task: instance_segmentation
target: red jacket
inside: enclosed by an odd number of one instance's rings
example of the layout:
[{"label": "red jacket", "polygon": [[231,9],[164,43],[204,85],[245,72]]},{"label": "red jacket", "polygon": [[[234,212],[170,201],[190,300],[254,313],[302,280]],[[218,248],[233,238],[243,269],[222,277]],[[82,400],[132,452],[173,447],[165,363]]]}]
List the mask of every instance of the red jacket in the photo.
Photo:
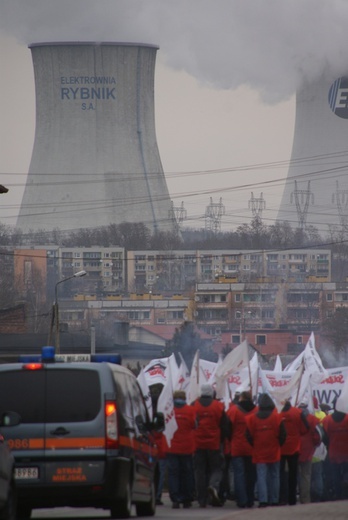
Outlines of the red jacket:
[{"label": "red jacket", "polygon": [[282,410],[280,414],[284,421],[286,432],[286,439],[284,443],[281,448],[281,455],[292,455],[300,452],[301,436],[307,433],[309,425],[307,423],[302,410],[296,407],[290,406],[291,407]]},{"label": "red jacket", "polygon": [[243,406],[243,401],[242,401],[236,405],[232,404],[228,410],[227,415],[231,422],[232,427],[231,446],[231,456],[237,457],[250,456],[252,455],[252,447],[246,437],[246,418],[255,412],[257,409],[254,405],[247,407]]},{"label": "red jacket", "polygon": [[335,411],[332,415],[327,415],[321,422],[328,440],[328,456],[330,461],[336,463],[348,462],[348,414],[339,413]]},{"label": "red jacket", "polygon": [[224,412],[224,404],[218,401],[210,398],[201,398],[196,400],[192,406],[196,413],[197,421],[197,428],[195,431],[195,439],[196,449],[207,449],[216,450],[220,449],[221,439],[221,423]]},{"label": "red jacket", "polygon": [[179,407],[175,406],[174,408],[175,416],[178,427],[171,441],[171,446],[167,448],[167,453],[180,454],[192,454],[195,450],[195,444],[194,431],[196,427],[196,413],[192,406],[186,404]]},{"label": "red jacket", "polygon": [[153,434],[157,448],[157,458],[159,459],[163,459],[165,458],[168,447],[165,436],[164,436],[163,432],[153,432]]},{"label": "red jacket", "polygon": [[273,463],[279,461],[281,457],[280,446],[280,428],[281,430],[282,419],[278,411],[274,408],[267,417],[262,418],[259,416],[259,412],[251,414],[246,418],[247,430],[253,442],[252,457],[253,463]]},{"label": "red jacket", "polygon": [[306,462],[311,461],[315,450],[317,446],[319,446],[321,439],[320,435],[316,428],[316,426],[321,422],[318,418],[311,414],[307,414],[306,418],[309,425],[309,430],[301,438],[299,462]]}]

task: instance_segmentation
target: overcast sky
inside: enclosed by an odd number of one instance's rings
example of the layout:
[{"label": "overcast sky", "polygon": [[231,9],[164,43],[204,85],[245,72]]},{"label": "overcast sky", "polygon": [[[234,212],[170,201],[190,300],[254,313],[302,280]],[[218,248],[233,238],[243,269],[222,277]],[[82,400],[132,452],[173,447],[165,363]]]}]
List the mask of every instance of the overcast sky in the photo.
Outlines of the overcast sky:
[{"label": "overcast sky", "polygon": [[187,226],[204,227],[204,212],[212,197],[215,204],[222,198],[226,214],[223,218],[223,229],[230,229],[250,220],[252,215],[248,205],[252,193],[258,199],[262,193],[267,207],[263,214],[266,225],[274,222],[285,182],[292,144],[294,123],[295,93],[304,80],[317,79],[328,64],[339,76],[347,71],[348,25],[348,1],[342,0],[0,0],[0,182],[10,188],[9,194],[1,195],[0,222],[13,224],[17,215],[32,151],[35,123],[35,97],[32,64],[28,43],[44,41],[124,41],[158,44],[155,86],[155,100],[157,139],[170,194],[175,206],[184,205],[188,215]]}]

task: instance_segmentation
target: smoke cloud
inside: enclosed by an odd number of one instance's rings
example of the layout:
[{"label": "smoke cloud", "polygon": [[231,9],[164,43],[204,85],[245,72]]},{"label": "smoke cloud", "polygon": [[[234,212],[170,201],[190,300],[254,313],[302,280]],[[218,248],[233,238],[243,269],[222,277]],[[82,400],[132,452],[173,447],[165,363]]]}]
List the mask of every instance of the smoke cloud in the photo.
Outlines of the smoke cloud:
[{"label": "smoke cloud", "polygon": [[221,89],[234,89],[242,85],[247,85],[259,91],[261,97],[265,102],[273,103],[290,97],[303,82],[317,79],[329,66],[336,75],[344,75],[348,70],[347,50],[348,46],[348,1],[342,0],[250,0],[0,0],[0,29],[9,33],[25,44],[43,41],[128,41],[158,44],[169,66],[175,69],[184,70],[204,84]]}]

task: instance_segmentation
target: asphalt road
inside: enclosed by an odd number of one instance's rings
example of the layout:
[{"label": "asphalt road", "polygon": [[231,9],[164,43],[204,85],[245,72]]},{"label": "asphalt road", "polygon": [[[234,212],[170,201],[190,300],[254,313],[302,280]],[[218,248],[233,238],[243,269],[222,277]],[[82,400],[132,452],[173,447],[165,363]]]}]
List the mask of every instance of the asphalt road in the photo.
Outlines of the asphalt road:
[{"label": "asphalt road", "polygon": [[[291,506],[271,507],[260,509],[256,506],[252,509],[238,509],[234,502],[229,501],[221,508],[208,507],[204,509],[199,508],[196,502],[191,509],[172,509],[168,496],[163,497],[164,506],[157,506],[155,520],[168,520],[180,518],[180,520],[189,520],[193,519],[210,520],[297,520],[347,520],[348,516],[348,501],[332,502]],[[55,508],[55,509],[34,510],[31,518],[46,520],[63,518],[67,520],[87,519],[100,520],[110,517],[109,511],[105,511],[87,508],[88,509]],[[136,517],[135,508],[132,514],[132,518]]]}]

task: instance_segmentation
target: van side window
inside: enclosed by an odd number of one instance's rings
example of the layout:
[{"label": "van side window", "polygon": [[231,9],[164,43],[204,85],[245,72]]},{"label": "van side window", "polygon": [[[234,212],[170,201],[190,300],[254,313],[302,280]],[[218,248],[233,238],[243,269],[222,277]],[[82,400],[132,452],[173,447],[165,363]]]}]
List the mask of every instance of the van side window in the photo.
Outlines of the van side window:
[{"label": "van side window", "polygon": [[[142,419],[145,425],[147,421],[147,411],[139,388],[137,384],[136,380],[130,377],[127,377],[127,387],[129,390],[129,394],[131,395],[131,399],[133,408],[133,415],[134,419],[139,415]],[[138,428],[136,422],[134,422],[134,425],[137,435],[140,435],[141,433]]]},{"label": "van side window", "polygon": [[113,373],[117,394],[118,420],[121,434],[125,434],[125,429],[129,428],[134,429],[134,421],[132,407],[131,396],[128,391],[126,377],[123,373]]}]

